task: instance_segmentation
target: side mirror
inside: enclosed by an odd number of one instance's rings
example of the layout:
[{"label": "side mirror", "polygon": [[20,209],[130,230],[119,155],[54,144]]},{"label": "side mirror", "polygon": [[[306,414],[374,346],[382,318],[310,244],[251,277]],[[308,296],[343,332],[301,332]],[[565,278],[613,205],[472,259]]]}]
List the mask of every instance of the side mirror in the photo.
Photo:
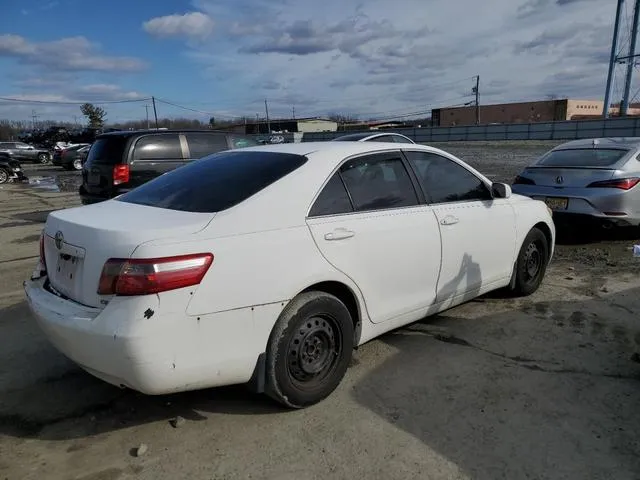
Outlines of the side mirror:
[{"label": "side mirror", "polygon": [[511,186],[507,184],[503,183],[493,183],[491,189],[492,194],[493,198],[503,198],[505,199],[510,197],[512,192]]}]

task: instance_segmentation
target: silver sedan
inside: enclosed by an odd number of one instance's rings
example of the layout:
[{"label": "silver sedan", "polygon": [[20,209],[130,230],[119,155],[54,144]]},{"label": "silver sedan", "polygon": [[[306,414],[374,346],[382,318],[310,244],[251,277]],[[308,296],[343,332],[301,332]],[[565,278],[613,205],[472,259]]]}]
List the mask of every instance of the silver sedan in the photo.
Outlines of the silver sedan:
[{"label": "silver sedan", "polygon": [[619,226],[640,225],[640,138],[628,137],[574,140],[560,145],[548,152],[521,172],[513,182],[513,192],[544,201],[553,211],[555,215],[594,218],[602,222],[604,226]]}]

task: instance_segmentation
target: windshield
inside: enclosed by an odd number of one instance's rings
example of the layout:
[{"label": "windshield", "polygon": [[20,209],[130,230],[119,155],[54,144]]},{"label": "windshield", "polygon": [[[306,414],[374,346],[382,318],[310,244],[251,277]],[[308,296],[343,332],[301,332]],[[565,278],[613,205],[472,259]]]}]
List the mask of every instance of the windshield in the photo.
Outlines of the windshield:
[{"label": "windshield", "polygon": [[211,213],[224,210],[238,204],[303,165],[308,159],[299,155],[273,152],[247,151],[241,149],[226,151],[208,156],[167,173],[116,199],[123,202],[189,212]]},{"label": "windshield", "polygon": [[583,149],[571,149],[551,151],[537,162],[537,165],[553,167],[609,167],[616,163],[628,153],[628,150],[616,149],[585,148]]},{"label": "windshield", "polygon": [[128,138],[121,136],[111,136],[97,139],[90,148],[87,160],[87,165],[113,165],[121,163],[124,163],[123,155]]}]

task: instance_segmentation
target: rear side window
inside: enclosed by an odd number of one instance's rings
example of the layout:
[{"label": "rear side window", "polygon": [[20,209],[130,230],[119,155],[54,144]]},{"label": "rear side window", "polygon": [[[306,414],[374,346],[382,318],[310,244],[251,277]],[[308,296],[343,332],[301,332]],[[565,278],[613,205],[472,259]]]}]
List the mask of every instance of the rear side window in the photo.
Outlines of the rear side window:
[{"label": "rear side window", "polygon": [[174,160],[183,158],[181,145],[178,134],[166,134],[164,135],[150,135],[142,137],[136,142],[134,150],[134,161],[159,160]]},{"label": "rear side window", "polygon": [[190,158],[195,159],[199,159],[208,155],[229,149],[228,147],[225,134],[192,133],[185,134],[190,154]]},{"label": "rear side window", "polygon": [[118,136],[99,138],[91,145],[87,159],[87,165],[114,165],[122,163],[125,163],[124,155],[128,137]]},{"label": "rear side window", "polygon": [[234,148],[242,148],[260,145],[257,141],[250,137],[233,135],[229,137],[233,149]]},{"label": "rear side window", "polygon": [[540,159],[538,165],[553,167],[608,167],[613,165],[625,156],[628,152],[627,150],[619,149],[583,148],[585,149],[572,149],[551,151]]},{"label": "rear side window", "polygon": [[340,173],[349,192],[355,211],[365,211],[387,209],[418,205],[418,198],[412,182],[399,154],[383,154],[381,155],[369,155],[348,161],[340,168]]},{"label": "rear side window", "polygon": [[319,195],[310,211],[309,216],[312,217],[319,216],[334,215],[351,212],[353,211],[352,205],[344,185],[340,177],[339,173],[335,173]]},{"label": "rear side window", "polygon": [[117,198],[118,201],[174,210],[205,213],[213,213],[233,207],[300,167],[308,160],[305,156],[273,152],[264,152],[233,150],[218,153],[186,165],[156,178]]}]

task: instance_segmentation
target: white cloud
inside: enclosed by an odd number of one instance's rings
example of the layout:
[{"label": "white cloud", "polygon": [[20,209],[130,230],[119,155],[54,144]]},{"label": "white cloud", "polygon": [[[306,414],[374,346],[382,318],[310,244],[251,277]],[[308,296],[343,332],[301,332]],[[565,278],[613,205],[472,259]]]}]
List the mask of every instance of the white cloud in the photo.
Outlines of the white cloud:
[{"label": "white cloud", "polygon": [[101,55],[98,51],[98,47],[82,36],[70,37],[47,42],[32,42],[21,36],[12,34],[2,34],[0,38],[0,57],[12,57],[18,59],[25,64],[41,66],[54,70],[67,71],[109,71],[126,72],[143,70],[146,66],[145,62],[133,57],[124,57]]},{"label": "white cloud", "polygon": [[213,32],[214,26],[213,20],[207,15],[201,12],[190,12],[182,15],[178,14],[171,15],[153,18],[143,23],[143,29],[150,34],[159,37],[178,37],[178,36],[203,39],[209,36]]},{"label": "white cloud", "polygon": [[350,3],[336,0],[275,2],[264,0],[237,0],[230,2],[194,0],[194,5],[219,26],[207,41],[189,45],[188,54],[215,86],[219,108],[252,115],[261,111],[260,105],[266,97],[275,115],[288,115],[293,103],[300,115],[347,111],[365,116],[384,111],[428,111],[432,108],[471,100],[472,76],[480,74],[481,103],[545,98],[549,94],[590,99],[603,97],[615,4],[598,0],[486,0],[482,2],[439,0],[396,0],[392,5],[386,0],[370,0]]}]

